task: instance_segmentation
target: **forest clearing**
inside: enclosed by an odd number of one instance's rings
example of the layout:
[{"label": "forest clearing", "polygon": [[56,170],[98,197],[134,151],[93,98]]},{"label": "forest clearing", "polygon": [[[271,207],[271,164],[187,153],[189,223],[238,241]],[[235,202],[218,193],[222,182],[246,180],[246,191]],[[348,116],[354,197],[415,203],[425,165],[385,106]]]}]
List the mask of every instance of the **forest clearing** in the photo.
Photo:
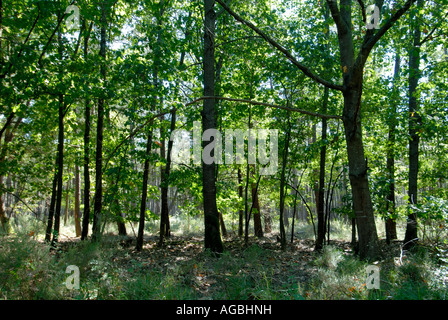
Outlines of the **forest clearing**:
[{"label": "forest clearing", "polygon": [[446,300],[448,257],[448,45],[448,0],[289,0],[0,0],[0,299],[11,300],[383,300]]}]

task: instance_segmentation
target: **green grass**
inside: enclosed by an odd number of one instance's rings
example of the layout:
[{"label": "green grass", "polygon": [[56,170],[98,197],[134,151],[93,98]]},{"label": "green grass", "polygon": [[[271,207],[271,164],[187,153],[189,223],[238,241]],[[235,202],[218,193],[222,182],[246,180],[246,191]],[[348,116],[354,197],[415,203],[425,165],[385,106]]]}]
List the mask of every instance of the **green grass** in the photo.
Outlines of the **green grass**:
[{"label": "green grass", "polygon": [[[226,251],[218,258],[202,249],[201,233],[202,219],[191,219],[187,225],[184,218],[171,220],[174,237],[168,240],[165,248],[156,247],[157,235],[149,232],[157,230],[157,224],[148,224],[146,246],[141,253],[136,252],[132,246],[123,245],[118,236],[112,234],[113,225],[100,243],[73,241],[73,225],[61,227],[61,246],[54,250],[42,241],[45,229],[43,225],[24,218],[12,227],[13,234],[0,237],[0,299],[150,299],[154,300],[217,299],[245,300],[250,299],[276,299],[280,300],[301,299],[357,299],[361,300],[410,299],[447,299],[448,270],[446,259],[447,250],[423,244],[412,252],[406,252],[400,261],[400,245],[382,246],[389,250],[382,259],[374,263],[380,268],[380,289],[369,290],[366,286],[366,262],[360,261],[353,253],[347,244],[351,234],[350,226],[339,223],[333,224],[335,240],[320,253],[312,252],[312,241],[299,239],[283,253],[275,239],[275,229],[271,238],[261,239],[250,238],[249,247],[241,239],[231,238],[225,240]],[[71,290],[66,287],[66,268],[70,265],[78,266],[80,271],[80,288]],[[296,231],[310,232],[309,226],[297,222]],[[132,229],[129,225],[128,232],[132,237]]]}]

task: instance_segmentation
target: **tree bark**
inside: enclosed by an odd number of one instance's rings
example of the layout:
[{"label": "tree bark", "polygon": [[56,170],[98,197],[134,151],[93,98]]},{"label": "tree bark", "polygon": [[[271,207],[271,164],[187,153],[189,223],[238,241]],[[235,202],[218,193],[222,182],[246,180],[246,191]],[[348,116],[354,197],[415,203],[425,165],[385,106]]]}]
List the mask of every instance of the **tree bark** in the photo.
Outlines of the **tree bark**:
[{"label": "tree bark", "polygon": [[[89,174],[90,166],[90,133],[91,113],[90,102],[87,97],[85,100],[85,117],[84,140],[84,152],[83,165],[84,187],[84,204],[82,225],[81,236],[81,240],[85,240],[88,235],[89,222],[90,216],[90,172]],[[93,25],[93,23],[90,23],[89,29],[86,33],[84,39],[84,59],[87,60],[88,56],[88,43],[90,35]]]},{"label": "tree bark", "polygon": [[136,249],[137,251],[141,251],[143,246],[144,227],[145,221],[146,209],[147,195],[147,191],[149,175],[149,168],[150,158],[152,143],[152,130],[151,128],[147,136],[146,151],[146,156],[144,164],[143,178],[142,187],[142,193],[140,209],[139,224],[137,240]]},{"label": "tree bark", "polygon": [[[170,236],[169,212],[168,201],[168,192],[169,178],[171,167],[171,153],[173,144],[173,140],[169,138],[168,144],[168,148],[166,158],[166,166],[162,168],[161,183],[161,202],[160,233],[159,246],[163,245],[165,238]],[[170,134],[175,130],[176,113],[174,110],[171,114],[171,121]],[[163,139],[163,137],[160,138]]]},{"label": "tree bark", "polygon": [[287,158],[289,146],[291,130],[290,115],[288,111],[288,126],[285,141],[285,146],[283,154],[283,160],[281,172],[280,189],[280,204],[279,208],[280,214],[279,221],[280,219],[280,239],[281,249],[284,250],[286,249],[286,233],[284,223],[284,206],[285,200],[286,172]]},{"label": "tree bark", "polygon": [[[238,172],[237,170],[238,178],[238,194],[241,200],[244,200],[243,194],[242,175],[241,170],[238,166]],[[243,232],[244,224],[243,225],[244,217],[244,211],[245,210],[241,209],[239,211],[239,217],[238,232],[238,236],[241,237],[243,236]]]},{"label": "tree bark", "polygon": [[79,167],[76,163],[75,168],[75,190],[74,209],[74,213],[75,227],[76,237],[80,237],[81,236],[81,232],[80,211],[80,176]]},{"label": "tree bark", "polygon": [[389,182],[389,185],[386,204],[386,209],[388,216],[385,221],[386,243],[389,244],[393,240],[397,239],[395,203],[395,144],[396,136],[395,134],[397,118],[397,108],[399,96],[398,83],[400,68],[400,55],[398,47],[395,58],[395,63],[393,81],[392,98],[388,122],[389,127],[386,166],[387,177]]},{"label": "tree bark", "polygon": [[[422,119],[419,113],[419,104],[417,98],[417,89],[419,80],[421,76],[420,67],[420,41],[421,36],[419,14],[411,11],[410,17],[411,21],[413,40],[412,46],[409,52],[409,162],[408,189],[409,203],[415,206],[418,202],[418,182],[419,160],[419,139],[420,141],[419,131],[422,123]],[[407,223],[404,241],[404,248],[408,249],[414,246],[418,238],[417,214],[410,207],[407,219]],[[417,0],[417,10],[423,7],[423,0]]]},{"label": "tree bark", "polygon": [[361,129],[361,122],[359,114],[356,114],[358,109],[361,95],[361,85],[359,88],[350,90],[344,93],[344,125],[349,166],[349,178],[352,190],[353,204],[358,234],[359,248],[359,255],[361,259],[374,259],[378,257],[379,251],[379,247],[372,202],[369,189],[367,160],[365,157]]},{"label": "tree bark", "polygon": [[252,183],[251,187],[252,191],[252,208],[254,215],[254,233],[257,238],[263,237],[263,231],[261,219],[260,204],[259,205],[258,192],[257,185],[256,183]]},{"label": "tree bark", "polygon": [[[207,164],[202,160],[203,186],[204,220],[205,231],[204,240],[205,248],[217,253],[223,253],[223,246],[219,228],[219,215],[216,202],[215,169],[215,163]],[[204,43],[203,71],[204,91],[204,96],[214,96],[215,91],[214,48],[214,34],[215,30],[216,16],[214,8],[215,0],[204,0],[205,18]],[[203,132],[209,129],[216,129],[215,99],[204,100],[203,107],[202,118]],[[204,148],[207,145],[203,143]]]},{"label": "tree bark", "polygon": [[83,216],[81,236],[81,240],[85,240],[88,235],[89,224],[90,214],[90,172],[89,174],[90,166],[90,112],[90,104],[87,98],[85,104],[85,114],[84,149],[84,160],[83,164],[84,186],[84,203]]},{"label": "tree bark", "polygon": [[[317,251],[322,250],[325,239],[326,227],[324,215],[325,199],[325,181],[326,155],[327,123],[327,119],[323,118],[322,121],[322,127],[321,140],[323,144],[320,151],[319,183],[317,201],[317,237],[315,245],[315,250]],[[327,109],[329,90],[327,87],[325,87],[322,108],[322,112],[326,113]]]},{"label": "tree bark", "polygon": [[64,97],[61,93],[59,96],[59,120],[57,156],[57,180],[56,203],[54,217],[54,226],[53,231],[52,246],[58,241],[59,236],[60,218],[62,200],[63,170],[63,164],[64,132],[64,120],[63,122],[65,105],[64,102]]},{"label": "tree bark", "polygon": [[[103,171],[102,165],[103,161],[103,141],[104,119],[104,114],[105,112],[104,107],[105,101],[103,91],[98,99],[97,134],[97,142],[95,160],[95,185],[94,208],[94,216],[92,230],[92,240],[95,241],[99,240],[101,231],[102,215],[103,185],[102,181]],[[104,0],[102,4],[101,13],[100,50],[99,55],[101,60],[100,69],[100,73],[104,84],[106,80],[106,67],[105,63],[106,55],[106,40],[107,16],[109,4],[109,0]]]},{"label": "tree bark", "polygon": [[[60,221],[61,207],[62,203],[63,177],[64,155],[63,153],[64,145],[64,118],[65,110],[64,95],[61,91],[58,96],[59,101],[58,110],[58,145],[57,150],[57,184],[56,201],[56,205],[54,217],[54,226],[53,231],[52,246],[58,242],[59,237]],[[60,28],[58,28],[58,51],[60,62],[58,62],[62,65],[63,55],[62,33]],[[63,73],[63,69],[60,64],[59,71],[58,79],[62,84]],[[59,13],[58,18],[60,18],[61,13]]]}]

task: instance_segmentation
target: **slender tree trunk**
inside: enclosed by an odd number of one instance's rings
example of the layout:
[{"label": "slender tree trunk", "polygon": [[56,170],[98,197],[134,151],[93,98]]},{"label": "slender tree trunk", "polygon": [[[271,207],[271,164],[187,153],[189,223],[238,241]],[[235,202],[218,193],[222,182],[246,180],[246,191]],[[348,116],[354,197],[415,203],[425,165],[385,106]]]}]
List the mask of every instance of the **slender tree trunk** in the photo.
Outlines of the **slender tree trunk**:
[{"label": "slender tree trunk", "polygon": [[[98,99],[97,136],[96,156],[95,169],[95,185],[94,208],[94,217],[92,229],[92,240],[95,241],[99,240],[101,231],[100,228],[102,221],[102,211],[103,185],[102,181],[103,171],[102,165],[103,159],[103,141],[104,119],[104,103],[105,105],[104,93],[101,93]],[[106,55],[106,41],[107,15],[109,4],[109,0],[104,0],[102,4],[101,15],[101,25],[100,52],[99,54],[101,61],[100,73],[104,84],[106,80],[106,67],[105,63]]]},{"label": "slender tree trunk", "polygon": [[142,194],[140,208],[139,224],[137,240],[136,249],[137,251],[141,251],[143,246],[144,227],[145,221],[146,209],[147,195],[147,191],[149,175],[149,167],[151,150],[152,142],[152,129],[150,129],[147,137],[146,150],[146,155],[144,165],[143,177],[142,188]]},{"label": "slender tree trunk", "polygon": [[[219,228],[219,215],[216,202],[215,169],[215,163],[207,164],[203,161],[202,163],[203,183],[204,222],[205,230],[204,244],[206,249],[210,249],[213,253],[223,253],[223,246]],[[214,64],[215,60],[214,53],[214,38],[216,18],[214,7],[215,0],[204,0],[205,18],[204,43],[203,71],[204,85],[204,96],[214,96],[215,90],[215,75]],[[202,121],[203,127],[203,132],[209,129],[216,129],[215,99],[206,99],[203,103]],[[203,143],[204,148],[207,145]]]},{"label": "slender tree trunk", "polygon": [[64,120],[63,122],[64,114],[64,97],[61,93],[59,96],[59,127],[58,140],[57,163],[57,181],[56,204],[54,218],[54,225],[53,232],[52,245],[58,242],[60,223],[60,217],[62,200],[63,170],[63,164],[64,132]]},{"label": "slender tree trunk", "polygon": [[[317,237],[315,246],[315,250],[319,251],[323,248],[324,240],[325,242],[326,226],[324,216],[325,201],[324,197],[325,191],[326,157],[326,153],[327,149],[326,145],[327,133],[327,119],[323,118],[322,121],[322,127],[321,140],[323,144],[320,151],[319,183],[318,191],[317,208],[317,216],[318,224]],[[329,88],[325,86],[322,107],[322,114],[327,114],[327,109],[329,94]],[[329,10],[328,3],[325,2],[322,6],[323,11],[325,19],[325,21],[329,21],[330,14]],[[327,22],[325,28],[326,30],[324,34],[327,41],[325,45],[326,49],[329,50],[329,26]]]},{"label": "slender tree trunk", "polygon": [[395,132],[396,128],[397,106],[399,97],[398,82],[400,70],[400,58],[399,49],[397,49],[395,60],[395,64],[393,80],[392,99],[389,121],[388,144],[387,149],[386,170],[389,182],[389,188],[387,196],[386,209],[388,216],[385,221],[386,241],[389,244],[393,240],[397,239],[395,203]]},{"label": "slender tree trunk", "polygon": [[[323,144],[321,148],[320,155],[319,182],[318,192],[317,211],[317,221],[318,219],[317,228],[317,237],[315,245],[315,250],[320,251],[323,247],[323,245],[325,240],[326,228],[324,216],[325,198],[325,193],[326,155],[327,123],[327,119],[323,118],[322,121],[322,127],[321,140]],[[329,89],[325,86],[322,108],[322,112],[324,115],[327,111],[328,98],[329,94]]]},{"label": "slender tree trunk", "polygon": [[64,226],[66,226],[68,217],[69,205],[69,190],[70,186],[69,183],[69,179],[67,179],[66,190],[65,204],[64,217]]},{"label": "slender tree trunk", "polygon": [[[417,89],[419,80],[421,76],[420,67],[420,41],[421,36],[419,14],[412,11],[410,15],[412,28],[413,39],[413,43],[409,53],[409,135],[410,139],[409,144],[409,164],[408,187],[409,204],[416,205],[418,202],[417,194],[418,192],[419,149],[419,141],[420,139],[419,132],[422,121],[421,115],[419,113],[419,104],[417,98]],[[410,208],[407,218],[407,224],[404,242],[404,248],[408,249],[414,246],[418,237],[417,217],[415,211]],[[423,0],[417,0],[417,9],[423,8]]]},{"label": "slender tree trunk", "polygon": [[[159,246],[163,245],[165,237],[169,237],[170,235],[169,213],[168,202],[168,194],[169,178],[171,167],[171,155],[173,140],[169,139],[168,143],[168,147],[166,159],[166,166],[162,169],[161,182],[161,212],[160,231],[160,235]],[[171,114],[171,122],[170,133],[173,133],[175,129],[176,119],[176,113],[174,110]]]},{"label": "slender tree trunk", "polygon": [[[252,208],[254,215],[254,233],[257,238],[263,237],[263,230],[262,226],[261,217],[260,206],[258,196],[258,190],[257,185],[254,181],[251,186],[252,204]],[[253,170],[253,178],[255,178],[255,166],[252,166]]]},{"label": "slender tree trunk", "polygon": [[288,127],[286,135],[285,146],[283,156],[283,160],[281,173],[280,188],[280,218],[279,216],[280,224],[280,237],[281,249],[284,250],[286,249],[286,235],[283,216],[284,216],[285,191],[286,181],[285,182],[286,177],[286,172],[287,158],[289,146],[291,129],[290,119],[290,115],[288,111]]},{"label": "slender tree trunk", "polygon": [[225,224],[222,213],[220,211],[219,213],[219,217],[220,223],[221,233],[223,237],[227,237],[227,232]]},{"label": "slender tree trunk", "polygon": [[[238,166],[238,172],[237,170],[238,178],[238,194],[241,200],[244,200],[243,195],[243,185],[241,169]],[[243,236],[243,232],[244,224],[243,226],[244,216],[244,211],[245,210],[241,209],[239,211],[239,217],[238,232],[238,236],[241,237]]]},{"label": "slender tree trunk", "polygon": [[80,176],[79,167],[76,163],[75,168],[75,190],[74,209],[74,213],[75,227],[76,237],[80,237],[81,235],[81,231],[80,210]]},{"label": "slender tree trunk", "polygon": [[[52,245],[58,242],[60,225],[60,218],[62,201],[63,179],[64,153],[63,155],[64,143],[64,115],[65,111],[64,94],[59,92],[58,123],[58,138],[57,165],[58,169],[57,184],[56,201],[56,205],[54,219],[54,228],[53,232]],[[62,65],[63,55],[62,33],[60,28],[58,28],[58,51],[60,62],[58,62]],[[58,81],[62,84],[63,70],[61,65],[58,77],[59,77]]]},{"label": "slender tree trunk", "polygon": [[82,225],[81,240],[85,240],[88,235],[89,224],[90,214],[90,172],[89,174],[90,166],[90,112],[90,104],[87,98],[85,104],[85,120],[84,143],[84,161],[83,165],[84,185],[84,201],[83,218]]},{"label": "slender tree trunk", "polygon": [[[84,140],[84,155],[83,164],[84,186],[84,203],[83,216],[81,236],[81,240],[85,240],[88,235],[89,224],[90,214],[90,172],[89,174],[90,166],[90,136],[91,110],[89,98],[85,98],[85,117]],[[90,23],[89,29],[86,33],[84,40],[84,59],[87,60],[88,56],[88,43],[90,35],[93,25],[93,23]]]},{"label": "slender tree trunk", "polygon": [[52,241],[51,240],[51,236],[53,228],[54,212],[55,212],[56,196],[57,189],[58,173],[57,167],[58,161],[58,157],[56,157],[55,166],[56,170],[53,179],[52,186],[52,190],[50,202],[49,211],[47,222],[46,234],[45,239],[48,242]]}]

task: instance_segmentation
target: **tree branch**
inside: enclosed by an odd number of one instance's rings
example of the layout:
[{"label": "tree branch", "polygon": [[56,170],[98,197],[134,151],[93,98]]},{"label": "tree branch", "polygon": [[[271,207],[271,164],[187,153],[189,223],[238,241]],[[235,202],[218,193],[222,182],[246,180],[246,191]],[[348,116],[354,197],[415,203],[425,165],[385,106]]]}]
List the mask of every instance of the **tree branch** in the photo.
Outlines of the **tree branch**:
[{"label": "tree branch", "polygon": [[279,50],[282,53],[298,68],[307,76],[313,80],[329,88],[341,91],[343,91],[343,86],[337,85],[321,78],[315,74],[307,67],[300,63],[297,59],[293,57],[291,53],[285,49],[285,48],[262,31],[250,22],[244,19],[232,10],[225,4],[223,0],[216,0],[224,9],[238,21],[247,26],[253,30],[275,48]]},{"label": "tree branch", "polygon": [[367,19],[366,16],[366,11],[364,2],[362,0],[358,0],[358,2],[360,6],[363,21],[365,24]]},{"label": "tree branch", "polygon": [[398,19],[408,11],[412,4],[416,2],[416,0],[408,0],[401,8],[394,13],[376,33],[372,36],[368,36],[367,32],[358,57],[355,64],[358,66],[363,66],[369,54],[373,47],[379,40],[393,25]]},{"label": "tree branch", "polygon": [[[23,43],[19,52],[17,56],[17,60],[21,55],[23,51],[24,47],[29,40],[31,35],[31,34],[35,28],[38,21],[40,17],[40,12],[38,12],[37,16],[26,38]],[[2,74],[0,75],[0,79],[4,79],[9,72],[10,72],[13,65],[13,61],[9,61],[9,65],[7,70]]]},{"label": "tree branch", "polygon": [[336,0],[327,0],[328,6],[330,10],[332,17],[335,23],[338,30],[338,33],[343,34],[347,32],[347,29],[345,25],[342,21],[340,14],[340,12],[338,8]]},{"label": "tree branch", "polygon": [[[421,42],[420,40],[420,46],[421,46],[430,39],[431,39],[431,38],[433,34],[440,25],[436,25],[427,35]],[[448,14],[447,12],[441,20],[443,20],[441,21],[445,20],[445,19],[448,15]]]},{"label": "tree branch", "polygon": [[124,139],[117,145],[109,155],[105,162],[105,165],[104,170],[106,169],[109,162],[112,157],[117,151],[125,142],[133,137],[138,133],[152,121],[155,119],[170,113],[174,112],[177,108],[172,108],[172,109],[168,111],[162,112],[149,118],[141,125],[136,128]]},{"label": "tree branch", "polygon": [[333,119],[342,120],[342,116],[332,115],[322,114],[301,109],[294,108],[277,105],[266,103],[251,100],[231,98],[212,96],[204,96],[187,103],[186,106],[194,104],[206,99],[210,99],[223,100],[237,102],[248,103],[254,105],[259,105],[268,107],[273,108],[281,109],[308,115],[313,116],[320,117],[318,118]]}]

